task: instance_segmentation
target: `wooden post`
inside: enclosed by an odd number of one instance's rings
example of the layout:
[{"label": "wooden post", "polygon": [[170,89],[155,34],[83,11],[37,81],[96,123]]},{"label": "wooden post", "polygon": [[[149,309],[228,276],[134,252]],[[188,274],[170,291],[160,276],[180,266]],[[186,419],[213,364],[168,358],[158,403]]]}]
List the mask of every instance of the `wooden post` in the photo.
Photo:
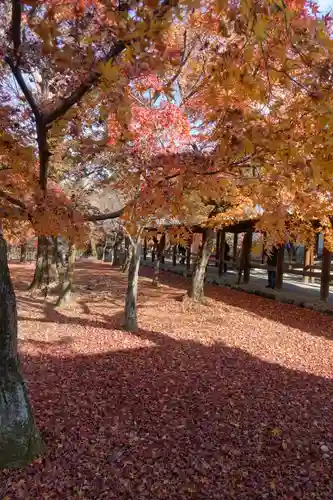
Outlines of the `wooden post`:
[{"label": "wooden post", "polygon": [[192,241],[192,237],[190,237],[188,241],[186,252],[186,275],[188,276],[190,275],[191,263],[191,253]]},{"label": "wooden post", "polygon": [[233,246],[233,263],[235,263],[237,259],[237,254],[238,238],[238,233],[234,233]]},{"label": "wooden post", "polygon": [[327,249],[325,245],[325,241],[324,240],[324,244],[322,260],[321,286],[320,293],[320,298],[321,300],[326,302],[328,300],[329,294],[330,275],[331,265],[332,252],[331,252]]},{"label": "wooden post", "polygon": [[173,266],[176,266],[177,262],[177,245],[174,245],[173,248],[172,262]]},{"label": "wooden post", "polygon": [[285,248],[284,244],[283,246],[282,244],[278,249],[277,255],[277,259],[276,280],[276,288],[277,290],[281,290],[283,282],[284,259]]},{"label": "wooden post", "polygon": [[157,237],[154,237],[153,240],[153,244],[151,256],[152,256],[152,262],[154,262],[156,257],[156,251],[158,243],[158,241]]},{"label": "wooden post", "polygon": [[266,238],[264,233],[263,236],[262,250],[261,255],[261,263],[264,264],[265,260],[266,243]]},{"label": "wooden post", "polygon": [[[309,269],[311,258],[311,247],[307,246],[304,249],[304,259],[303,270],[304,272],[309,271]],[[308,283],[309,281],[309,277],[307,276],[303,276],[303,281],[304,283]]]},{"label": "wooden post", "polygon": [[165,263],[165,259],[166,241],[166,233],[164,232],[161,237],[159,248],[160,254],[160,258],[161,264],[163,264]]},{"label": "wooden post", "polygon": [[[314,271],[313,267],[315,262],[315,243],[310,249],[310,270],[313,271]],[[315,278],[313,277],[314,276],[310,277],[310,282],[313,283],[315,282]]]},{"label": "wooden post", "polygon": [[244,236],[245,239],[244,244],[244,282],[245,284],[249,283],[250,279],[250,260],[252,244],[252,239],[253,233],[252,226],[251,228],[247,230]]},{"label": "wooden post", "polygon": [[216,245],[215,262],[215,266],[218,267],[219,267],[220,252],[220,248],[221,232],[218,230],[216,234]]},{"label": "wooden post", "polygon": [[221,231],[220,234],[219,250],[218,267],[219,265],[218,273],[220,277],[224,272],[224,266],[225,262],[224,258],[225,254],[225,238],[226,236],[225,231]]},{"label": "wooden post", "polygon": [[144,241],[143,257],[146,262],[147,258],[147,237],[146,238],[145,236]]}]

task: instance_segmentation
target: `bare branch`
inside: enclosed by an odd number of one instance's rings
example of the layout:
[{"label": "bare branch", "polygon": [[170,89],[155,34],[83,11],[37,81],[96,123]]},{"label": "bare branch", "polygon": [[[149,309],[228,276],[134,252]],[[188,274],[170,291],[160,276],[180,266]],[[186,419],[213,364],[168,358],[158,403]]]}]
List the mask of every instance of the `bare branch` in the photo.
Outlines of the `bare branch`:
[{"label": "bare branch", "polygon": [[19,52],[21,44],[21,24],[22,8],[22,4],[21,0],[12,0],[12,20],[11,29],[13,44],[14,52],[17,59],[19,58]]},{"label": "bare branch", "polygon": [[102,214],[90,215],[85,215],[85,220],[93,222],[102,221],[119,218],[123,215],[125,208],[126,207],[124,207],[119,210],[111,213]]},{"label": "bare branch", "polygon": [[[65,114],[72,106],[80,101],[92,88],[99,80],[101,76],[100,72],[95,71],[92,75],[89,76],[87,80],[82,83],[71,95],[66,98],[64,98],[58,107],[47,115],[45,117],[45,123],[46,125],[50,124]],[[114,60],[126,47],[125,43],[119,40],[109,52],[106,57],[104,61],[105,62]]]},{"label": "bare branch", "polygon": [[[101,77],[101,73],[97,71],[93,71],[91,75],[69,96],[63,99],[59,106],[54,110],[45,116],[45,126],[50,124],[65,114],[70,108],[81,100],[98,82]],[[108,62],[112,62],[129,46],[133,45],[136,41],[135,39],[125,42],[122,40],[118,40],[113,46],[102,60],[101,62],[107,63]],[[170,8],[176,5],[178,0],[164,0],[160,8],[154,12],[154,16],[158,18],[162,18]]]},{"label": "bare branch", "polygon": [[4,199],[10,203],[22,209],[23,210],[27,210],[26,206],[24,203],[8,194],[4,191],[1,188],[0,190],[0,197]]},{"label": "bare branch", "polygon": [[14,76],[30,107],[37,121],[41,119],[41,114],[33,96],[24,79],[20,69],[14,61],[9,56],[5,56],[4,60],[10,67]]},{"label": "bare branch", "polygon": [[[6,193],[2,190],[0,188],[0,198],[2,198],[11,204],[18,208],[18,215],[26,215],[28,219],[31,223],[33,223],[33,219],[27,208],[25,204],[19,200]],[[0,207],[0,217],[9,217],[10,213],[6,211],[6,209],[2,207]]]}]

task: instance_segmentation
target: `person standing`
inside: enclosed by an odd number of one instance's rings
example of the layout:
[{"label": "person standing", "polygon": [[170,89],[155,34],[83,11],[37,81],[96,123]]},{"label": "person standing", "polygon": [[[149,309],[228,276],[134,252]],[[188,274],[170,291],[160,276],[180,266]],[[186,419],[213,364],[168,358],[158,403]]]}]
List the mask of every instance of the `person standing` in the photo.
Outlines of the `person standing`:
[{"label": "person standing", "polygon": [[273,247],[271,252],[268,255],[266,252],[267,258],[268,280],[268,285],[265,287],[268,288],[275,289],[276,283],[276,271],[277,263],[278,249],[277,247]]}]

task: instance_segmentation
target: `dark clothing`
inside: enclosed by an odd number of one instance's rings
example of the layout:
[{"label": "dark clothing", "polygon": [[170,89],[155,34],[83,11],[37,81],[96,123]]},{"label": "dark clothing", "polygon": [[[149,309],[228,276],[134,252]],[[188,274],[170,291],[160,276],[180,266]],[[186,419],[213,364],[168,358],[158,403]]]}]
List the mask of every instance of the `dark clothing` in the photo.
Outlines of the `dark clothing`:
[{"label": "dark clothing", "polygon": [[271,252],[272,253],[268,254],[267,262],[267,266],[272,267],[276,267],[277,263],[277,261],[278,249],[274,247]]},{"label": "dark clothing", "polygon": [[278,250],[278,248],[274,247],[271,252],[267,255],[268,279],[268,287],[274,289],[275,289],[276,283],[276,269],[272,269],[272,268],[276,268],[277,264]]},{"label": "dark clothing", "polygon": [[275,289],[276,283],[276,271],[268,271],[268,278],[269,286],[270,288]]},{"label": "dark clothing", "polygon": [[225,242],[224,253],[224,258],[226,261],[230,260],[229,251],[230,251],[230,247],[227,242],[226,244]]},{"label": "dark clothing", "polygon": [[186,248],[181,245],[178,245],[178,249],[180,256],[180,264],[185,264],[186,254]]}]

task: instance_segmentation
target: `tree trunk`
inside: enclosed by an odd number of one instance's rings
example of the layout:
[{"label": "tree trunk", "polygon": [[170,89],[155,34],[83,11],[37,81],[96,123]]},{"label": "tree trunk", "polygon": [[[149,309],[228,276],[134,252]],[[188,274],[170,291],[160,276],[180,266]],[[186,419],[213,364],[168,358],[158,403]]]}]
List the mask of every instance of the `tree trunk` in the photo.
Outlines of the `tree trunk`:
[{"label": "tree trunk", "polygon": [[25,385],[20,371],[17,350],[17,313],[15,296],[8,268],[7,253],[7,246],[1,234],[0,237],[0,345],[0,468],[22,467],[39,456],[43,450],[43,443],[36,428]]},{"label": "tree trunk", "polygon": [[154,286],[158,287],[159,285],[159,277],[160,263],[161,261],[158,255],[154,263],[153,283]]},{"label": "tree trunk", "polygon": [[123,240],[123,235],[120,233],[118,233],[116,237],[115,246],[114,244],[113,260],[112,264],[113,266],[117,266],[119,262],[119,248]]},{"label": "tree trunk", "polygon": [[204,294],[204,286],[206,271],[209,259],[213,249],[215,240],[215,232],[211,229],[206,229],[204,235],[203,241],[196,264],[190,290],[189,291],[189,295],[194,301],[199,302],[203,298]]},{"label": "tree trunk", "polygon": [[103,247],[102,259],[104,263],[105,262],[106,256],[107,245],[107,241],[106,239]]},{"label": "tree trunk", "polygon": [[110,258],[109,262],[112,267],[114,265],[115,251],[115,245],[114,245],[109,248],[109,254]]},{"label": "tree trunk", "polygon": [[159,277],[160,263],[162,262],[164,254],[166,242],[166,237],[165,232],[161,237],[160,242],[157,243],[156,248],[157,248],[156,259],[154,263],[154,268],[153,285],[157,287],[158,285],[159,287]]},{"label": "tree trunk", "polygon": [[57,264],[58,257],[56,255],[56,247],[54,239],[48,238],[44,236],[39,236],[38,239],[37,255],[35,271],[33,280],[29,288],[31,291],[43,289],[45,296],[47,296],[49,287],[51,283],[57,283],[59,279],[59,276]]},{"label": "tree trunk", "polygon": [[138,329],[137,320],[137,301],[138,279],[140,263],[141,246],[141,242],[139,240],[134,246],[132,245],[132,251],[130,263],[128,273],[128,283],[126,296],[125,309],[125,322],[124,327],[126,331],[130,331],[134,332]]},{"label": "tree trunk", "polygon": [[38,236],[37,256],[34,276],[32,282],[29,287],[29,290],[33,291],[37,289],[42,289],[43,278],[44,260],[46,257],[46,250],[47,252],[46,243],[46,238],[43,236]]},{"label": "tree trunk", "polygon": [[25,263],[27,260],[27,242],[23,243],[22,242],[20,249],[20,262]]},{"label": "tree trunk", "polygon": [[126,237],[125,244],[126,252],[125,257],[125,261],[122,268],[122,272],[126,273],[127,272],[129,271],[130,263],[132,258],[133,250],[131,243],[128,237]]},{"label": "tree trunk", "polygon": [[66,265],[66,261],[63,248],[59,241],[59,237],[55,236],[52,238],[53,244],[53,264],[56,268],[56,272],[57,280],[61,279],[59,277],[63,271],[63,269]]},{"label": "tree trunk", "polygon": [[119,243],[120,242],[116,241],[113,251],[112,265],[115,266],[118,264],[118,251]]},{"label": "tree trunk", "polygon": [[56,305],[56,307],[64,307],[70,304],[72,300],[73,292],[73,283],[75,264],[76,253],[76,249],[74,244],[70,244],[69,249],[68,262],[66,272],[65,270],[64,280],[62,284],[62,289],[58,298]]},{"label": "tree trunk", "polygon": [[54,283],[52,284],[58,283],[59,279],[58,267],[57,264],[58,260],[57,247],[56,240],[55,242],[54,238],[49,238],[47,241],[48,246],[47,247],[48,252],[47,253],[48,257],[47,262],[48,269],[47,272],[49,280],[49,284]]}]

